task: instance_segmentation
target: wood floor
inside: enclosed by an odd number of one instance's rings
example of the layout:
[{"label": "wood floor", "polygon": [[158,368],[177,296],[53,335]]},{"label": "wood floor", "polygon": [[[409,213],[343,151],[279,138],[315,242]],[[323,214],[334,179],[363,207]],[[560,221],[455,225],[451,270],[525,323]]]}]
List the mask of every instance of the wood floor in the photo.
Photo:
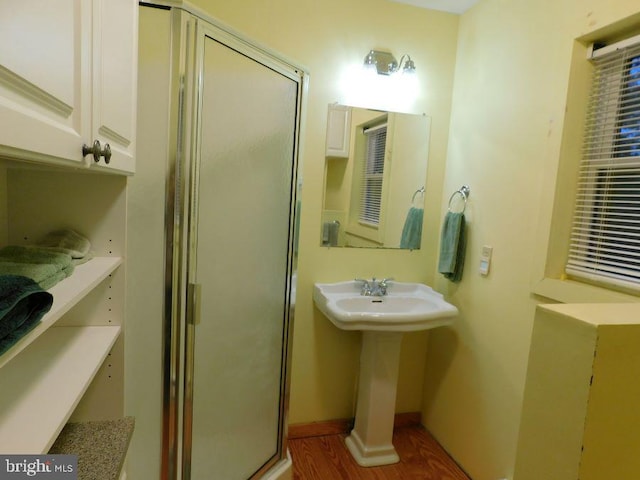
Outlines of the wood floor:
[{"label": "wood floor", "polygon": [[322,436],[289,439],[289,447],[293,462],[293,480],[411,480],[415,479],[428,480],[471,480],[446,453],[431,435],[421,426],[404,426],[394,430],[393,442],[401,460],[398,464],[376,467],[360,467],[351,456],[344,443],[346,434],[342,433]]}]

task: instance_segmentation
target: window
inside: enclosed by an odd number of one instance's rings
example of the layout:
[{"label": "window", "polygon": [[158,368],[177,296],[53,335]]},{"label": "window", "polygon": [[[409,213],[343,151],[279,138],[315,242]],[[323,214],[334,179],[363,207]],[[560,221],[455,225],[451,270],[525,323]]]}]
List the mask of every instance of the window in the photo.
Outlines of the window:
[{"label": "window", "polygon": [[578,187],[566,272],[571,275],[616,285],[640,289],[640,36],[622,43],[595,50],[592,55],[594,74],[586,120],[583,156],[579,172]]},{"label": "window", "polygon": [[363,133],[365,137],[365,155],[362,164],[363,171],[360,198],[359,221],[366,224],[374,226],[378,226],[380,222],[380,217],[382,202],[382,193],[384,169],[385,157],[385,151],[387,132],[387,124],[385,123],[364,129]]}]

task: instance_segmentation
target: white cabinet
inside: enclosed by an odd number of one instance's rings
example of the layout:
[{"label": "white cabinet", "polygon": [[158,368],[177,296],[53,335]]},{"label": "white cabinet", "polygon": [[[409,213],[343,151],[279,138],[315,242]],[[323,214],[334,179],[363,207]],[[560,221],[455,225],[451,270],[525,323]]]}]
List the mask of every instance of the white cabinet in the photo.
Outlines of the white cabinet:
[{"label": "white cabinet", "polygon": [[[121,171],[134,173],[135,169],[134,156],[135,152],[137,69],[137,43],[138,3],[130,0],[93,0],[93,26],[92,123],[91,141],[97,139],[103,146],[108,143],[112,154],[109,167]],[[104,158],[97,165],[104,166]]]},{"label": "white cabinet", "polygon": [[108,166],[104,155],[100,156],[96,166],[128,173],[134,172],[137,53],[137,2],[130,0],[31,0],[27,2],[0,1],[0,155],[10,158],[66,165],[93,166],[94,160],[91,156],[83,157],[82,145],[100,141],[102,154],[106,143],[110,144],[111,156]]},{"label": "white cabinet", "polygon": [[351,112],[351,108],[347,106],[335,104],[330,104],[328,108],[327,121],[326,152],[326,157],[344,158],[348,158],[350,149]]},{"label": "white cabinet", "polygon": [[90,93],[91,30],[85,27],[91,23],[91,3],[69,0],[34,0],[26,2],[0,1],[0,146],[0,153],[13,157],[26,158],[34,153],[53,158],[82,162],[81,147],[83,140],[89,138],[88,97]]},{"label": "white cabinet", "polygon": [[[53,229],[72,228],[91,240],[93,259],[75,268],[73,275],[51,288],[53,306],[39,324],[0,357],[0,451],[28,454],[46,453],[66,423],[120,419],[124,414],[124,341],[123,337],[125,293],[126,215],[127,177],[105,173],[134,173],[135,165],[138,3],[134,0],[0,0],[0,245],[31,245]],[[100,141],[99,162],[83,154],[83,144],[91,145]],[[105,145],[110,145],[111,156],[107,164]]]}]

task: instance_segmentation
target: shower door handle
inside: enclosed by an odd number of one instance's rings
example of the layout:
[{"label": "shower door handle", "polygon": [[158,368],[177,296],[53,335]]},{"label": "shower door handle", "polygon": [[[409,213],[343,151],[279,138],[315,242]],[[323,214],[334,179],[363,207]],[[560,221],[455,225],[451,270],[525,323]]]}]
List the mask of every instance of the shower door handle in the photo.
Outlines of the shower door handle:
[{"label": "shower door handle", "polygon": [[189,283],[187,288],[188,304],[188,315],[187,322],[195,326],[199,324],[201,319],[201,284],[195,283]]}]

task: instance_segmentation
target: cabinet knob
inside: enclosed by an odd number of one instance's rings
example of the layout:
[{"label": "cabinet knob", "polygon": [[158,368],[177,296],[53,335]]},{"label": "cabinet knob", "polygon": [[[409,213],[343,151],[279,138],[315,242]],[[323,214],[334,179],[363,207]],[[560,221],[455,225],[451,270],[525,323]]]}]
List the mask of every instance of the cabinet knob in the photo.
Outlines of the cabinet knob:
[{"label": "cabinet knob", "polygon": [[89,154],[93,155],[94,162],[98,162],[102,153],[101,146],[99,140],[95,140],[93,143],[92,148],[85,144],[84,143],[82,147],[82,151],[83,157]]},{"label": "cabinet knob", "polygon": [[106,165],[110,163],[110,159],[112,155],[111,149],[109,143],[106,143],[103,150],[102,151],[102,156],[104,157]]},{"label": "cabinet knob", "polygon": [[83,144],[82,150],[83,156],[91,154],[93,157],[95,163],[99,162],[101,156],[103,156],[106,164],[109,164],[111,159],[112,153],[109,143],[106,143],[102,150],[99,140],[95,140],[90,148],[87,144]]}]

